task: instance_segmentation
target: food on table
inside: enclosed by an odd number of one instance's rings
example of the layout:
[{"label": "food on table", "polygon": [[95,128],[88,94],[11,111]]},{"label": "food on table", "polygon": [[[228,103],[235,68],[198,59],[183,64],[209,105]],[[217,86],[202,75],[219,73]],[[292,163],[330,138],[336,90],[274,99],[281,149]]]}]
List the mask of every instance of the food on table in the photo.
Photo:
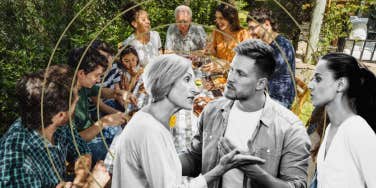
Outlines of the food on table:
[{"label": "food on table", "polygon": [[198,97],[194,100],[193,111],[195,115],[196,116],[198,117],[201,113],[204,108],[209,102],[213,100],[214,99],[206,96],[200,96]]}]

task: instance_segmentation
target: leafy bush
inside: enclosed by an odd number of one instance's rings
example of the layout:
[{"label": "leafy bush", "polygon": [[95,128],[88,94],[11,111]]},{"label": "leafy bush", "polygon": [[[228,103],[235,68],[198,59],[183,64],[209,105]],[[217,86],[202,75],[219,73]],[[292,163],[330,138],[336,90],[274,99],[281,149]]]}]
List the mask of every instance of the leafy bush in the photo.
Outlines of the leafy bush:
[{"label": "leafy bush", "polygon": [[[0,72],[1,78],[0,101],[1,105],[0,114],[1,123],[0,130],[0,135],[4,133],[8,127],[17,117],[17,107],[16,100],[14,96],[16,82],[21,76],[27,72],[32,72],[47,66],[50,56],[60,36],[73,18],[89,1],[79,0],[74,1],[60,0],[51,1],[39,0],[4,0],[0,2],[0,43],[0,51],[1,61]],[[110,1],[98,0],[91,3],[74,22],[63,37],[52,60],[52,64],[66,63],[68,51],[76,47],[87,45],[110,20],[115,20],[105,28],[98,38],[105,40],[116,47],[117,43],[124,40],[133,32],[130,26],[119,17],[114,19],[116,15],[120,13],[120,8],[126,1]],[[165,1],[148,1],[142,6],[149,12],[152,25],[152,27],[161,26],[155,29],[161,34],[162,41],[164,41],[166,31],[169,25],[163,26],[174,22],[174,11],[175,7],[186,2],[182,0],[173,0]],[[194,13],[193,21],[200,24],[209,25],[213,25],[214,9],[218,2],[214,0],[189,1],[188,2]]]},{"label": "leafy bush", "polygon": [[292,19],[291,16],[296,20],[299,25],[303,22],[310,21],[311,18],[312,6],[307,6],[307,4],[311,4],[313,0],[255,0],[247,0],[249,5],[244,9],[248,11],[254,8],[259,7],[264,7],[269,9],[273,11],[273,15],[274,19],[276,19],[279,26],[279,32],[286,36],[288,39],[292,41],[296,48],[297,43],[299,39],[300,29]]},{"label": "leafy bush", "polygon": [[352,28],[352,25],[350,21],[350,16],[356,16],[360,10],[363,14],[367,14],[370,9],[369,8],[376,5],[376,2],[373,0],[353,0],[349,1],[340,1],[342,2],[332,1],[328,6],[327,4],[327,9],[324,16],[323,25],[321,29],[319,47],[318,55],[322,55],[327,53],[333,48],[332,45],[336,46],[338,38],[343,38],[348,37]]},{"label": "leafy bush", "polygon": [[[94,1],[80,0],[71,1],[65,0],[56,0],[52,1],[44,0],[1,0],[0,5],[0,50],[1,62],[0,71],[0,80],[1,84],[0,95],[0,101],[1,105],[0,114],[1,123],[0,128],[0,135],[4,133],[8,127],[17,117],[17,107],[16,100],[14,96],[16,82],[23,74],[46,67],[50,58],[52,52],[61,35],[75,15],[78,14],[87,3],[92,2],[77,18],[64,35],[52,60],[52,64],[57,64],[66,63],[68,51],[76,47],[86,45],[113,19],[112,23],[108,25],[98,37],[108,42],[116,47],[117,43],[124,40],[133,32],[131,27],[119,17],[115,18],[120,12],[120,7],[127,1],[115,0],[98,0]],[[166,32],[169,24],[174,22],[174,11],[175,7],[181,4],[188,4],[192,9],[193,13],[193,22],[201,24],[205,26],[212,26],[214,23],[214,17],[215,9],[219,2],[216,0],[170,0],[144,1],[138,0],[149,13],[152,25],[156,31],[160,33],[163,44],[164,43]],[[245,26],[245,15],[254,1],[238,0],[235,3],[241,11],[239,11],[243,26]],[[292,4],[289,0],[284,0],[280,2],[285,5],[290,12],[297,13],[295,5],[299,6],[304,1],[294,0]],[[269,1],[269,6],[280,11],[272,1]],[[293,23],[292,20],[280,20],[281,23]],[[292,39],[292,32],[285,32],[290,34],[290,39]],[[291,27],[287,24],[283,27],[288,28]],[[280,12],[286,19],[286,14]],[[294,18],[299,16],[294,14]]]}]

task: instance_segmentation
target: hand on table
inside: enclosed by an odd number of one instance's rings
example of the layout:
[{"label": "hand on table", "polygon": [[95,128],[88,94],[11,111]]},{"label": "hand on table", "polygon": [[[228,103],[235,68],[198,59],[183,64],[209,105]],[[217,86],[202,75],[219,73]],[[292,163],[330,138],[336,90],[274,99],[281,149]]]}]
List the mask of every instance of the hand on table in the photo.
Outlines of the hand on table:
[{"label": "hand on table", "polygon": [[110,175],[107,171],[103,161],[98,161],[94,167],[91,175],[88,180],[89,186],[87,187],[92,188],[101,188],[105,186],[110,179]]},{"label": "hand on table", "polygon": [[114,98],[122,104],[124,105],[125,104],[129,102],[134,103],[132,104],[137,104],[137,98],[129,92],[124,90],[115,89],[114,92]]},{"label": "hand on table", "polygon": [[127,116],[123,113],[119,112],[118,113],[110,114],[105,116],[100,119],[100,123],[102,123],[102,127],[112,126],[116,126],[124,124],[127,120]]}]

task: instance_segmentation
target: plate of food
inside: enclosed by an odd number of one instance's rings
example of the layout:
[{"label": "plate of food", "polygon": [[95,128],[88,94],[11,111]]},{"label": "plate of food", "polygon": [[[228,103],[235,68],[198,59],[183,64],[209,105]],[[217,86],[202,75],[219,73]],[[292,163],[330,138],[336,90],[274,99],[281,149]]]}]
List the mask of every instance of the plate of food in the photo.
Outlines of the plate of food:
[{"label": "plate of food", "polygon": [[213,100],[214,99],[206,96],[200,96],[196,98],[195,98],[193,106],[193,111],[195,116],[198,117],[201,113],[204,108],[209,102]]},{"label": "plate of food", "polygon": [[215,88],[218,89],[222,90],[222,92],[226,84],[227,80],[224,76],[225,75],[216,75],[218,76],[213,76],[211,80],[212,80],[213,83]]}]

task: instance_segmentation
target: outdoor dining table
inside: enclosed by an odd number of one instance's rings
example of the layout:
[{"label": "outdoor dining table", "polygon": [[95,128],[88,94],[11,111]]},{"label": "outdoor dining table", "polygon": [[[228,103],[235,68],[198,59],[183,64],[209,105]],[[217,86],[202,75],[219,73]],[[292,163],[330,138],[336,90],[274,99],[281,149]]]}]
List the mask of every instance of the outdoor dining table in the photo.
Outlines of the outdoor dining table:
[{"label": "outdoor dining table", "polygon": [[189,144],[193,135],[195,134],[198,128],[197,125],[197,121],[202,111],[209,102],[217,98],[222,97],[226,81],[226,75],[218,73],[209,73],[202,70],[201,67],[206,64],[212,62],[216,60],[215,58],[208,56],[194,57],[184,56],[192,60],[192,65],[194,72],[195,79],[195,83],[199,90],[200,94],[196,97],[194,101],[193,107],[192,111],[182,110],[175,114],[176,118],[176,122],[174,126],[171,130],[171,132],[174,137],[174,141],[176,148],[178,152],[185,150],[187,144]]}]

